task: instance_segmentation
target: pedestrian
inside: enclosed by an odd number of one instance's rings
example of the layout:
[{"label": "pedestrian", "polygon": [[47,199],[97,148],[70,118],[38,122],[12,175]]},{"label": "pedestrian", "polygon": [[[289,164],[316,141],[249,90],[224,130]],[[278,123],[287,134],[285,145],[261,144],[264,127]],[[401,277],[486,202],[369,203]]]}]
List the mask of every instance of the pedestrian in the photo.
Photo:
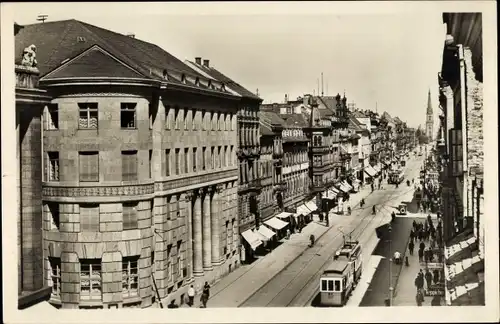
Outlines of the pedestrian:
[{"label": "pedestrian", "polygon": [[179,306],[175,303],[175,299],[172,299],[170,303],[170,304],[166,307],[170,309],[179,308]]},{"label": "pedestrian", "polygon": [[200,308],[206,308],[208,300],[208,297],[206,293],[204,292],[203,292],[200,298],[200,302],[201,302]]},{"label": "pedestrian", "polygon": [[207,297],[207,299],[209,298],[210,294],[210,288],[211,288],[207,281],[206,281],[203,288],[203,293],[206,293]]},{"label": "pedestrian", "polygon": [[429,270],[430,269],[427,269],[425,274],[425,278],[427,285],[427,289],[429,290],[432,284],[432,282],[433,276]]},{"label": "pedestrian", "polygon": [[417,290],[417,292],[419,291],[420,287],[420,278],[418,274],[417,274],[416,278],[415,276],[414,284]]},{"label": "pedestrian", "polygon": [[286,238],[287,240],[290,239],[290,235],[291,235],[290,229],[287,229],[286,234]]},{"label": "pedestrian", "polygon": [[409,244],[409,251],[410,255],[413,255],[414,248],[414,244],[413,241],[410,241]]},{"label": "pedestrian", "polygon": [[440,306],[441,304],[441,296],[437,295],[436,295],[434,296],[433,297],[433,298],[431,302],[431,306]]},{"label": "pedestrian", "polygon": [[422,262],[423,260],[423,256],[424,252],[423,254],[423,249],[420,248],[418,251],[419,262]]},{"label": "pedestrian", "polygon": [[423,295],[420,291],[418,292],[417,292],[416,296],[416,300],[417,306],[422,306],[423,301],[424,301]]},{"label": "pedestrian", "polygon": [[425,248],[425,243],[424,242],[420,242],[419,249],[424,250]]},{"label": "pedestrian", "polygon": [[189,289],[188,290],[188,296],[189,300],[188,304],[191,308],[192,307],[194,303],[195,291],[193,285],[190,285]]},{"label": "pedestrian", "polygon": [[434,284],[437,284],[439,281],[439,271],[436,269],[434,269],[433,274],[433,278]]},{"label": "pedestrian", "polygon": [[416,231],[417,227],[417,222],[414,220],[412,224],[414,230]]}]

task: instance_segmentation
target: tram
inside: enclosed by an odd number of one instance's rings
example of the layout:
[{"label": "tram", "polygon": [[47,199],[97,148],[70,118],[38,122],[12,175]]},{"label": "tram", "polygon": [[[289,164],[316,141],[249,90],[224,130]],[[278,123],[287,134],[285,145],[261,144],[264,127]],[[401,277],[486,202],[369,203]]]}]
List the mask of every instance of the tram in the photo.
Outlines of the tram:
[{"label": "tram", "polygon": [[359,241],[347,241],[343,245],[335,254],[333,262],[324,270],[320,280],[320,306],[327,307],[341,307],[346,304],[355,287],[359,281],[362,273],[362,249]]},{"label": "tram", "polygon": [[396,170],[389,173],[388,183],[391,184],[400,184],[404,179],[404,172],[401,170]]}]

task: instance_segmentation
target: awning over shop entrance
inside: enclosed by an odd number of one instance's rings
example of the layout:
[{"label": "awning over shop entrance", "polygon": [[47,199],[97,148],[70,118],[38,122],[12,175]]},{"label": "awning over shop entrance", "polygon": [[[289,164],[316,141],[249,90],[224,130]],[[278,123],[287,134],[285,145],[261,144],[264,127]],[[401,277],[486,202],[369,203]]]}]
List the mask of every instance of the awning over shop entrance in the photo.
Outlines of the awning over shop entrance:
[{"label": "awning over shop entrance", "polygon": [[261,240],[257,234],[252,231],[254,230],[249,229],[241,234],[242,236],[249,245],[254,250],[259,246],[263,244],[262,240]]},{"label": "awning over shop entrance", "polygon": [[317,210],[317,207],[315,202],[314,201],[310,201],[306,203],[306,207],[311,211],[309,212],[313,212]]},{"label": "awning over shop entrance", "polygon": [[381,170],[380,169],[380,165],[378,164],[376,164],[373,168],[376,173],[376,174],[380,172]]},{"label": "awning over shop entrance", "polygon": [[337,195],[337,193],[332,190],[328,190],[324,192],[323,193],[323,198],[328,199],[334,199]]},{"label": "awning over shop entrance", "polygon": [[341,183],[339,187],[340,190],[345,193],[349,193],[349,189],[344,185]]},{"label": "awning over shop entrance", "polygon": [[346,187],[349,191],[353,189],[353,188],[349,183],[344,180],[342,183],[342,186],[343,184],[345,188]]},{"label": "awning over shop entrance", "polygon": [[376,175],[376,171],[370,166],[366,167],[364,171],[365,171],[366,174],[370,177],[374,177]]},{"label": "awning over shop entrance", "polygon": [[305,204],[302,204],[297,207],[297,211],[295,215],[295,217],[299,216],[300,215],[305,215],[303,216],[310,214],[311,212],[306,206]]},{"label": "awning over shop entrance", "polygon": [[285,222],[275,217],[272,218],[264,222],[267,225],[277,230],[280,230],[289,224],[287,223],[289,222]]},{"label": "awning over shop entrance", "polygon": [[276,217],[280,219],[286,219],[290,217],[290,216],[294,214],[286,212],[281,212],[281,213],[275,216]]},{"label": "awning over shop entrance", "polygon": [[257,234],[258,234],[263,237],[263,240],[267,241],[273,237],[276,233],[271,230],[265,226],[260,226],[257,232]]}]

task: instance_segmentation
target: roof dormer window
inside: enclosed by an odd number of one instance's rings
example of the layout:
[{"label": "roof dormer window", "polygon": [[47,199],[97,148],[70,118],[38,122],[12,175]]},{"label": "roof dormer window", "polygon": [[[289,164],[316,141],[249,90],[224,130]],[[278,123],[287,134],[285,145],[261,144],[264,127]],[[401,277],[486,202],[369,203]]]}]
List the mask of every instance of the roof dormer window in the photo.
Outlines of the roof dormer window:
[{"label": "roof dormer window", "polygon": [[200,86],[200,81],[198,77],[197,77],[195,81],[195,85],[198,86]]},{"label": "roof dormer window", "polygon": [[182,74],[181,78],[181,82],[184,84],[186,84],[186,78],[185,74]]},{"label": "roof dormer window", "polygon": [[226,85],[222,83],[220,89],[222,91],[226,91],[225,86]]}]

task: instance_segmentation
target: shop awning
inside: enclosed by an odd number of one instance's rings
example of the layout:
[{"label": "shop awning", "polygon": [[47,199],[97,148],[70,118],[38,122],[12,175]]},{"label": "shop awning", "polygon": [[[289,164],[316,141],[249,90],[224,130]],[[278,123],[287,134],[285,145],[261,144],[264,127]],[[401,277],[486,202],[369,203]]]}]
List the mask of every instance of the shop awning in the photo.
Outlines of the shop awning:
[{"label": "shop awning", "polygon": [[370,166],[366,167],[364,171],[365,171],[366,174],[370,177],[374,177],[376,175],[376,171]]},{"label": "shop awning", "polygon": [[333,187],[330,189],[333,193],[334,193],[338,195],[339,194],[339,190],[337,188]]},{"label": "shop awning", "polygon": [[283,228],[288,225],[288,222],[285,222],[275,217],[272,218],[264,222],[267,225],[277,230],[281,230]]},{"label": "shop awning", "polygon": [[248,230],[240,234],[242,235],[242,236],[249,245],[254,250],[263,243],[262,241],[257,234],[252,231],[254,230]]},{"label": "shop awning", "polygon": [[348,183],[344,180],[342,183],[349,191],[353,189],[353,187]]},{"label": "shop awning", "polygon": [[472,237],[468,239],[453,245],[445,248],[445,252],[444,254],[446,259],[448,259],[452,257],[456,254],[465,249],[471,246],[478,241],[475,237]]},{"label": "shop awning", "polygon": [[373,170],[377,173],[381,172],[380,171],[380,167],[379,164],[375,164],[377,165],[373,166]]},{"label": "shop awning", "polygon": [[264,240],[266,240],[266,241],[272,238],[276,233],[271,230],[268,228],[264,226],[260,226],[257,232],[259,234],[262,236],[263,236]]},{"label": "shop awning", "polygon": [[454,263],[450,265],[446,265],[444,270],[446,280],[449,281],[453,280],[457,276],[461,274],[470,269],[474,269],[476,273],[476,267],[478,271],[482,265],[484,268],[484,263],[482,264],[483,259],[480,255],[473,256],[475,257],[465,259],[459,262]]},{"label": "shop awning", "polygon": [[306,206],[305,204],[302,204],[297,207],[297,211],[295,215],[296,216],[301,215],[305,215],[303,216],[310,214],[311,212]]},{"label": "shop awning", "polygon": [[334,199],[337,195],[337,193],[332,190],[328,190],[323,193],[323,198],[330,199]]},{"label": "shop awning", "polygon": [[315,202],[314,201],[310,201],[306,203],[306,207],[311,211],[309,212],[313,212],[317,210],[317,206]]},{"label": "shop awning", "polygon": [[280,219],[286,219],[290,217],[290,216],[294,214],[286,212],[281,212],[281,213],[275,216],[276,217]]},{"label": "shop awning", "polygon": [[[471,283],[459,286],[456,287],[447,291],[446,298],[446,303],[449,307],[450,306],[457,304],[462,304],[460,301],[461,297],[466,296],[468,300],[469,299],[472,292],[483,287],[484,283],[474,282],[472,283]],[[478,306],[483,304],[480,302],[476,304],[478,305]],[[468,304],[467,302],[463,303],[464,304]]]},{"label": "shop awning", "polygon": [[345,193],[349,193],[349,189],[347,187],[341,183],[339,187],[340,190]]}]

